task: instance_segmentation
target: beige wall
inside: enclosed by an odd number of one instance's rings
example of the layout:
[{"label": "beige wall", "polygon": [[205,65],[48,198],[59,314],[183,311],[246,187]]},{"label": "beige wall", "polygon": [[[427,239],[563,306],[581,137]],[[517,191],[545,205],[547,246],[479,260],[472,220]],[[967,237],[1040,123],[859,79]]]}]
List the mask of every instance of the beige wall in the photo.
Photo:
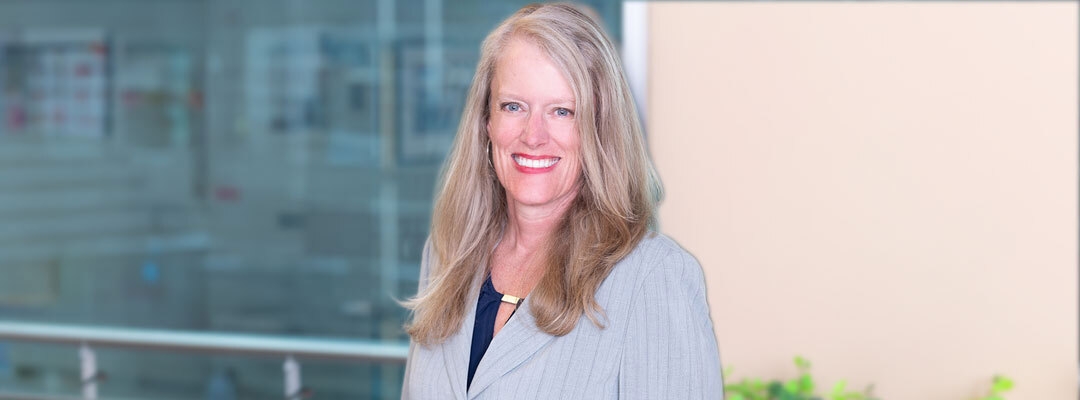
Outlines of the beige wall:
[{"label": "beige wall", "polygon": [[873,382],[883,399],[969,399],[985,389],[995,372],[1012,376],[1018,385],[1009,399],[1076,399],[1078,346],[1077,4],[1073,2],[1034,3],[976,2],[928,3],[691,2],[649,4],[649,128],[652,151],[668,191],[661,213],[661,228],[694,253],[704,265],[724,366],[736,366],[729,381],[748,376],[793,376],[792,355],[807,355],[826,388],[842,377],[857,387]]}]

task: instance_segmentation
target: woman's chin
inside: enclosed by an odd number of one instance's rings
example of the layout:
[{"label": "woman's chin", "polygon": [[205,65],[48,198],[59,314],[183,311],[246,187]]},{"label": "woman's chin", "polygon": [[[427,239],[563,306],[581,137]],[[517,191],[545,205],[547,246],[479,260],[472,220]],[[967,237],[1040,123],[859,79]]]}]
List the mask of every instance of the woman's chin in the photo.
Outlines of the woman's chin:
[{"label": "woman's chin", "polygon": [[528,193],[510,197],[510,201],[519,207],[540,208],[565,206],[574,195],[570,193],[554,194],[550,193]]},{"label": "woman's chin", "polygon": [[541,207],[549,205],[554,203],[554,199],[550,197],[517,197],[510,200],[520,207]]}]

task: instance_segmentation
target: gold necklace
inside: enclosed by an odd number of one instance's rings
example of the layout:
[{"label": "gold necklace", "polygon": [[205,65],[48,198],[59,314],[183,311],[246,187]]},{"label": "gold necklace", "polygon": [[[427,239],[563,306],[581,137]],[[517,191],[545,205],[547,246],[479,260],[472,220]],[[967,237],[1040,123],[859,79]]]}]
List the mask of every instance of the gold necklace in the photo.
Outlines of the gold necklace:
[{"label": "gold necklace", "polygon": [[[516,307],[520,305],[524,300],[525,296],[519,297],[508,294],[503,294],[501,301],[512,304]],[[515,274],[518,278],[515,283],[514,287],[518,288],[522,288],[522,280],[525,279],[522,275],[525,274]],[[532,257],[533,259],[534,252],[529,254],[525,257],[526,261],[531,261]],[[518,263],[519,267],[528,263],[523,261],[522,263]],[[494,268],[492,271],[492,275],[494,275]],[[500,265],[506,265],[501,263],[500,263]]]}]

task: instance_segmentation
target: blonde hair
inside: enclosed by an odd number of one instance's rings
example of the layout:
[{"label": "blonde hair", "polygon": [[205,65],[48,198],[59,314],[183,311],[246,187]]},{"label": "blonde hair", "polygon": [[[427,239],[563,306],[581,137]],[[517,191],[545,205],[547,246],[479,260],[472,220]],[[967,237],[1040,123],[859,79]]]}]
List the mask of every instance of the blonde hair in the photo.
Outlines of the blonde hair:
[{"label": "blonde hair", "polygon": [[544,247],[542,261],[545,273],[530,294],[530,307],[538,328],[557,337],[571,332],[583,314],[601,328],[603,312],[594,295],[613,267],[633,249],[655,222],[655,208],[662,194],[658,178],[648,156],[637,112],[614,45],[591,13],[568,4],[527,5],[500,24],[483,40],[481,55],[450,155],[442,168],[441,187],[435,200],[427,260],[430,276],[427,287],[405,305],[413,310],[412,322],[405,328],[414,341],[424,345],[440,343],[458,331],[472,302],[468,297],[478,282],[488,271],[485,266],[507,220],[506,195],[489,161],[488,144],[489,92],[500,52],[513,36],[528,39],[542,49],[559,67],[573,89],[576,102],[577,128],[580,136],[581,171],[578,195]]}]

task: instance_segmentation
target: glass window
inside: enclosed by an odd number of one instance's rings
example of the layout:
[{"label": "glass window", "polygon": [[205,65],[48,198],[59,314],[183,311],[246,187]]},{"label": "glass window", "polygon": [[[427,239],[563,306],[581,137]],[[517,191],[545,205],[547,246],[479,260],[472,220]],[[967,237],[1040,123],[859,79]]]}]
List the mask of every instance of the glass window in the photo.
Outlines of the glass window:
[{"label": "glass window", "polygon": [[[408,341],[401,327],[408,313],[396,301],[415,294],[421,248],[426,238],[438,169],[452,140],[483,37],[500,21],[529,1],[356,0],[52,0],[0,2],[0,166],[0,319],[66,324],[376,340],[394,344]],[[243,357],[188,355],[126,349],[102,349],[98,359],[111,378],[99,390],[103,397],[211,399],[268,398],[281,395],[281,361]],[[0,388],[68,394],[78,393],[78,363],[72,346],[0,342]],[[399,398],[402,365],[304,362],[304,377],[320,398]],[[618,41],[621,5],[618,0],[589,1]]]}]

